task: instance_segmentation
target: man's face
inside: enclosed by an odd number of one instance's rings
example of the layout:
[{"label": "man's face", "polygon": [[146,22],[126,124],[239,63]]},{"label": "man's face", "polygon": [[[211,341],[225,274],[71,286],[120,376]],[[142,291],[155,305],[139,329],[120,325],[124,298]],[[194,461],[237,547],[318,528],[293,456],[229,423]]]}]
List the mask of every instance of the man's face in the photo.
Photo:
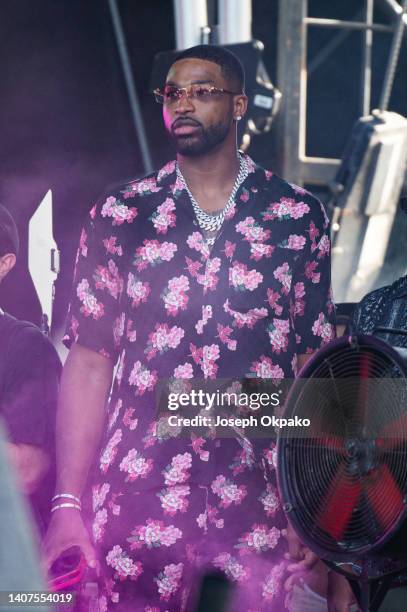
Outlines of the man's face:
[{"label": "man's face", "polygon": [[[232,129],[234,113],[234,95],[220,93],[203,100],[198,100],[184,95],[179,99],[169,104],[164,104],[163,110],[164,124],[178,153],[185,156],[196,156],[203,155],[214,149],[224,141]],[[168,73],[166,84],[180,88],[187,87],[193,84],[199,84],[206,87],[216,87],[221,89],[232,90],[231,84],[226,81],[222,75],[220,66],[210,61],[192,58],[188,58],[175,62]]]}]

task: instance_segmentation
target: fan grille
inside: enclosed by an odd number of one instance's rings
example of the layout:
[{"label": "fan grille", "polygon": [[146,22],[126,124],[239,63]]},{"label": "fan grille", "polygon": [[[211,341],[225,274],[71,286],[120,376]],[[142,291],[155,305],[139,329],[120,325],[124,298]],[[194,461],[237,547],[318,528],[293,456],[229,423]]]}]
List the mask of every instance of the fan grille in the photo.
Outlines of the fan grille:
[{"label": "fan grille", "polygon": [[[286,404],[285,417],[309,418],[311,424],[306,436],[298,432],[279,442],[279,479],[283,500],[292,510],[290,517],[306,541],[311,541],[321,550],[336,558],[342,554],[347,558],[373,551],[382,545],[404,520],[407,485],[407,397],[401,402],[400,390],[405,382],[405,368],[397,353],[380,340],[360,336],[355,339],[340,339],[319,353],[303,371],[304,380],[294,385]],[[322,390],[316,392],[316,382],[323,382]]]}]

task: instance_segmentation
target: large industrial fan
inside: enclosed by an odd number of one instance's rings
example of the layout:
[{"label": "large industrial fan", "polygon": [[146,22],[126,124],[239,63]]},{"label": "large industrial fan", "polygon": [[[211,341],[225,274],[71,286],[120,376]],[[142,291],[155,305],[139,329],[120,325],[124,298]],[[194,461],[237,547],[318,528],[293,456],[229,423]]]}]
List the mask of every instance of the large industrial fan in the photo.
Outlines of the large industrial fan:
[{"label": "large industrial fan", "polygon": [[309,361],[292,387],[286,402],[284,417],[302,419],[303,426],[282,433],[278,445],[278,475],[280,492],[287,516],[303,543],[334,569],[343,573],[349,580],[363,610],[377,610],[389,588],[407,581],[407,350],[393,348],[381,340],[370,336],[346,336],[330,343]]}]

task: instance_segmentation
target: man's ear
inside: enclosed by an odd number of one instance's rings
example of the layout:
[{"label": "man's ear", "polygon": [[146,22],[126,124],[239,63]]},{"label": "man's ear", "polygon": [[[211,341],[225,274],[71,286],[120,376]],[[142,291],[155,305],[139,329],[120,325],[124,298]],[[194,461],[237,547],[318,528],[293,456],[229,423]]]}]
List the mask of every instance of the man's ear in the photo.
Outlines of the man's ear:
[{"label": "man's ear", "polygon": [[4,279],[6,276],[12,269],[15,265],[16,261],[16,257],[15,254],[10,253],[4,255],[0,257],[0,281]]},{"label": "man's ear", "polygon": [[248,104],[248,99],[246,95],[244,94],[241,94],[234,96],[234,117],[236,121],[237,117],[241,117],[242,118],[245,114],[247,110]]}]

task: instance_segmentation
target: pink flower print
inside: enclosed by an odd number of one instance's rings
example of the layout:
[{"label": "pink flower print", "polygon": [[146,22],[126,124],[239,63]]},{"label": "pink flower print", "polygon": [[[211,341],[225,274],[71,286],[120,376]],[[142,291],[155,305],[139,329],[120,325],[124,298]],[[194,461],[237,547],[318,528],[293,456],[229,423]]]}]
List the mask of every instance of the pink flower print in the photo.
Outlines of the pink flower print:
[{"label": "pink flower print", "polygon": [[250,371],[255,372],[257,377],[262,378],[280,379],[284,378],[284,373],[280,366],[274,365],[272,361],[268,356],[262,355],[259,359],[259,361],[255,361],[250,368]]},{"label": "pink flower print", "polygon": [[157,583],[158,591],[160,595],[160,600],[168,601],[173,594],[178,590],[182,576],[183,570],[183,563],[175,564],[166,565],[163,571],[153,580]]},{"label": "pink flower print", "polygon": [[174,256],[177,249],[177,244],[167,242],[161,243],[156,240],[149,240],[145,239],[143,242],[143,246],[136,249],[136,257],[134,262],[138,271],[145,269],[149,265],[155,266],[164,262],[164,261],[169,262]]},{"label": "pink flower print", "polygon": [[170,315],[175,316],[177,315],[179,310],[185,310],[187,306],[189,299],[186,292],[189,290],[189,280],[184,274],[179,277],[174,277],[169,280],[167,287],[162,294],[162,299],[163,299],[165,308]]},{"label": "pink flower print", "polygon": [[262,585],[262,596],[264,600],[269,602],[273,600],[278,594],[281,588],[283,581],[283,577],[285,573],[285,568],[286,566],[284,562],[281,563],[273,567],[273,568],[266,577],[264,582]]},{"label": "pink flower print", "polygon": [[252,291],[257,288],[263,279],[263,275],[259,272],[254,269],[248,270],[246,265],[238,262],[235,262],[229,270],[229,285],[233,286],[236,290],[247,290]]},{"label": "pink flower print", "polygon": [[158,172],[157,177],[157,182],[159,182],[164,178],[175,172],[175,167],[176,163],[175,160],[171,160]]},{"label": "pink flower print", "polygon": [[160,233],[165,234],[167,233],[169,227],[175,227],[176,221],[176,216],[173,211],[175,211],[175,203],[171,198],[167,198],[157,209],[150,218],[158,234]]},{"label": "pink flower print", "polygon": [[110,295],[116,299],[117,299],[122,290],[123,286],[123,281],[120,277],[118,272],[118,268],[112,260],[109,260],[107,268],[99,265],[96,269],[94,277],[95,283],[95,287],[103,290],[107,290]]},{"label": "pink flower print", "polygon": [[187,243],[190,248],[194,249],[204,256],[209,256],[209,249],[207,244],[201,232],[197,231],[189,235],[187,239]]},{"label": "pink flower print", "polygon": [[101,213],[102,217],[111,217],[113,220],[113,225],[121,225],[125,222],[132,223],[136,217],[138,213],[137,209],[128,207],[112,196],[109,196],[103,206]]},{"label": "pink flower print", "polygon": [[305,311],[305,301],[301,299],[305,296],[305,288],[303,282],[297,282],[294,286],[295,303],[294,304],[294,316],[303,316]]},{"label": "pink flower print", "polygon": [[199,456],[200,460],[205,461],[205,462],[209,460],[210,453],[206,450],[201,449],[207,441],[205,439],[201,437],[197,437],[193,434],[191,434],[192,443],[191,445],[194,452]]},{"label": "pink flower print", "polygon": [[269,244],[258,242],[251,242],[250,245],[250,259],[257,261],[261,260],[264,257],[269,258],[272,254],[275,248],[275,247]]},{"label": "pink flower print", "polygon": [[239,553],[244,554],[252,552],[259,554],[268,550],[273,549],[277,546],[280,536],[280,531],[274,527],[268,529],[267,525],[261,524],[262,525],[254,524],[251,531],[245,534],[239,539],[239,543],[235,546],[241,549]]},{"label": "pink flower print", "polygon": [[265,174],[266,178],[267,181],[271,180],[271,179],[273,176],[273,172],[270,170],[265,170]]},{"label": "pink flower print", "polygon": [[208,321],[212,316],[212,306],[210,305],[206,305],[202,306],[202,319],[199,320],[195,326],[195,328],[198,334],[202,334],[204,326],[206,325]]},{"label": "pink flower print", "polygon": [[263,455],[267,462],[269,467],[274,470],[277,469],[277,445],[274,443],[272,443],[270,448],[267,448],[263,450]]},{"label": "pink flower print", "polygon": [[268,312],[267,308],[253,308],[246,312],[237,311],[230,308],[228,299],[223,306],[224,310],[233,317],[234,321],[233,325],[234,325],[240,329],[246,326],[251,330],[257,322],[263,318],[268,317]]},{"label": "pink flower print", "polygon": [[134,365],[131,373],[129,379],[129,385],[135,385],[137,388],[135,395],[143,395],[146,390],[151,391],[154,387],[157,381],[157,371],[155,370],[151,371],[146,367],[142,365],[140,361],[136,361]]},{"label": "pink flower print", "polygon": [[96,544],[101,541],[103,537],[105,531],[104,526],[107,521],[107,511],[104,507],[104,509],[98,511],[95,515],[94,520],[92,525],[92,529],[93,539]]},{"label": "pink flower print", "polygon": [[251,445],[246,445],[242,450],[238,452],[234,458],[232,463],[229,467],[232,471],[233,475],[238,475],[236,474],[242,473],[247,469],[252,469],[254,465],[255,461],[253,449]]},{"label": "pink flower print", "polygon": [[231,481],[226,479],[223,475],[218,475],[216,479],[212,483],[211,488],[214,494],[218,495],[221,499],[220,506],[226,508],[232,504],[239,505],[246,496],[247,494],[247,489],[245,485],[238,486]]},{"label": "pink flower print", "polygon": [[224,218],[226,221],[231,219],[234,217],[236,210],[236,202],[234,201],[233,203],[226,214]]},{"label": "pink flower print", "polygon": [[269,336],[270,342],[272,347],[272,351],[278,354],[282,351],[285,352],[287,349],[288,344],[289,324],[289,320],[273,319],[273,323],[269,325],[267,329]]},{"label": "pink flower print", "polygon": [[260,495],[259,500],[263,506],[265,513],[267,517],[274,517],[280,505],[278,496],[276,491],[269,482],[266,486],[266,490]]},{"label": "pink flower print", "polygon": [[247,189],[243,188],[242,191],[240,198],[241,201],[243,202],[247,202],[249,199],[249,193]]},{"label": "pink flower print", "polygon": [[86,258],[87,256],[88,249],[86,244],[87,238],[87,234],[86,232],[83,228],[80,236],[79,249],[82,256]]},{"label": "pink flower print", "polygon": [[193,378],[193,367],[190,363],[186,362],[183,364],[181,364],[174,369],[174,373],[173,376],[174,378],[185,379]]},{"label": "pink flower print", "polygon": [[306,189],[293,183],[289,183],[289,184],[292,188],[296,194],[300,195],[304,195],[308,193]]},{"label": "pink flower print", "polygon": [[217,258],[207,260],[204,274],[197,274],[197,282],[204,286],[204,294],[206,294],[207,290],[215,290],[218,282],[218,278],[216,274],[219,270],[221,265],[221,259]]},{"label": "pink flower print", "polygon": [[152,359],[158,352],[162,354],[171,348],[176,348],[179,344],[184,336],[184,331],[181,327],[174,326],[170,328],[166,323],[157,323],[155,326],[155,331],[150,333],[148,337],[148,343],[145,351],[148,360]]},{"label": "pink flower print", "polygon": [[334,338],[334,330],[333,326],[325,317],[324,313],[320,312],[318,318],[314,323],[312,327],[312,331],[314,335],[321,337],[324,344],[328,342]]},{"label": "pink flower print", "polygon": [[136,330],[132,329],[133,325],[133,321],[132,320],[128,320],[127,323],[127,331],[126,333],[128,341],[132,343],[136,341],[137,335],[137,334]]},{"label": "pink flower print", "polygon": [[131,271],[128,275],[127,290],[127,294],[132,300],[132,306],[135,307],[139,306],[142,302],[145,303],[151,291],[150,284],[147,282],[143,282],[137,278]]},{"label": "pink flower print", "polygon": [[318,266],[318,262],[314,261],[308,261],[305,265],[305,274],[306,278],[310,279],[313,284],[318,284],[320,281],[320,273],[315,272],[315,270]]},{"label": "pink flower print", "polygon": [[285,241],[279,246],[297,251],[303,249],[306,242],[306,238],[303,236],[294,234],[290,234],[288,238],[289,239]]},{"label": "pink flower print", "polygon": [[165,527],[163,522],[149,518],[146,522],[146,525],[137,525],[131,533],[133,537],[128,538],[127,541],[131,543],[130,548],[131,550],[140,549],[144,546],[148,549],[156,548],[162,546],[168,547],[174,544],[178,539],[182,537],[182,531],[172,525]]},{"label": "pink flower print", "polygon": [[288,262],[284,262],[283,264],[275,269],[273,274],[276,279],[282,284],[282,292],[287,295],[289,293],[291,286],[292,274]]},{"label": "pink flower print", "polygon": [[113,331],[114,343],[116,348],[119,348],[121,339],[124,333],[124,329],[125,315],[123,312],[119,317],[115,319],[113,326]]},{"label": "pink flower print", "polygon": [[89,213],[90,218],[93,220],[95,219],[96,215],[97,205],[95,204],[92,208]]},{"label": "pink flower print", "polygon": [[199,272],[199,271],[203,264],[199,261],[194,261],[187,257],[185,257],[187,268],[186,268],[191,276],[196,278]]},{"label": "pink flower print", "polygon": [[103,245],[104,245],[107,252],[108,253],[113,254],[117,254],[118,256],[122,256],[123,252],[122,248],[121,246],[116,244],[117,238],[116,236],[110,236],[109,239],[104,239],[103,241]]},{"label": "pink flower print", "polygon": [[163,472],[165,483],[168,486],[185,483],[189,479],[190,475],[188,471],[192,464],[192,457],[190,453],[184,453],[183,455],[181,454],[174,456],[172,460],[170,465],[167,465]]},{"label": "pink flower print", "polygon": [[126,189],[123,193],[123,197],[125,198],[133,197],[137,195],[143,196],[148,195],[159,192],[161,188],[157,187],[155,176],[151,178],[147,178],[140,180],[135,181],[129,184]]},{"label": "pink flower print", "polygon": [[236,340],[230,338],[230,336],[233,332],[232,328],[228,326],[224,326],[218,323],[217,326],[218,335],[216,336],[220,339],[222,343],[226,344],[227,348],[232,351],[236,350],[237,344]]},{"label": "pink flower print", "polygon": [[281,296],[278,292],[274,292],[270,287],[268,290],[267,288],[267,295],[268,301],[270,308],[272,308],[277,316],[281,315],[281,314],[283,310],[282,306],[277,303],[279,300]]},{"label": "pink flower print", "polygon": [[279,221],[293,219],[298,219],[302,217],[311,210],[309,206],[303,202],[296,202],[294,198],[282,197],[279,202],[271,203],[268,207],[265,212],[261,213],[264,220],[269,220],[278,219]]},{"label": "pink flower print", "polygon": [[92,492],[92,504],[93,512],[95,512],[101,507],[102,507],[108,494],[110,490],[110,484],[104,483],[93,487]]},{"label": "pink flower print", "polygon": [[239,222],[236,226],[236,231],[244,236],[244,240],[251,242],[263,242],[269,239],[271,234],[270,230],[264,230],[262,226],[258,223],[257,223],[253,217],[246,217],[243,221]]},{"label": "pink flower print", "polygon": [[213,562],[214,566],[222,570],[225,574],[227,578],[233,582],[240,582],[245,580],[249,578],[250,574],[249,569],[244,567],[243,565],[239,563],[237,558],[233,556],[229,553],[224,552],[216,556]]},{"label": "pink flower print", "polygon": [[82,281],[78,284],[77,289],[77,296],[82,303],[80,310],[86,317],[92,315],[93,319],[97,320],[101,318],[104,314],[104,308],[103,303],[98,302],[96,298],[93,294],[90,289],[89,283],[86,279],[82,279]]},{"label": "pink flower print", "polygon": [[135,430],[138,424],[138,419],[136,418],[132,418],[135,411],[135,409],[131,407],[128,407],[125,411],[123,417],[123,424],[131,430]]},{"label": "pink flower print", "polygon": [[175,183],[170,187],[173,195],[177,198],[185,188],[185,185],[183,181],[177,175]]},{"label": "pink flower print", "polygon": [[100,467],[101,471],[105,474],[112,463],[113,463],[117,453],[117,448],[122,438],[122,430],[118,428],[108,442],[100,458]]},{"label": "pink flower print", "polygon": [[309,234],[309,236],[312,244],[311,248],[312,253],[317,247],[315,243],[316,238],[318,238],[320,234],[320,232],[313,221],[311,221],[309,227],[309,229],[305,231]]},{"label": "pink flower print", "polygon": [[329,254],[330,250],[330,240],[328,236],[329,235],[324,234],[318,244],[318,248],[319,252],[317,256],[319,259],[324,257]]},{"label": "pink flower print", "polygon": [[116,403],[113,411],[109,417],[108,426],[108,431],[112,428],[116,421],[119,413],[121,409],[123,403],[121,399],[118,399]]},{"label": "pink flower print", "polygon": [[223,251],[221,252],[224,252],[226,257],[230,259],[232,259],[236,248],[236,244],[226,240],[225,243],[225,247]]},{"label": "pink flower print", "polygon": [[143,572],[142,565],[139,561],[134,561],[129,557],[125,553],[119,545],[115,545],[109,552],[106,557],[106,561],[109,566],[116,570],[115,577],[121,580],[124,580],[129,577],[133,581],[137,579],[141,574]]},{"label": "pink flower print", "polygon": [[127,472],[126,482],[132,482],[140,478],[146,478],[151,471],[153,467],[153,463],[152,459],[145,459],[137,450],[133,448],[127,454],[123,459],[120,464],[119,469],[123,472]]},{"label": "pink flower print", "polygon": [[161,502],[161,506],[165,514],[169,514],[171,516],[175,515],[178,511],[182,512],[186,512],[189,504],[188,497],[190,493],[190,487],[187,485],[175,485],[161,491],[157,494]]},{"label": "pink flower print", "polygon": [[211,345],[207,345],[203,347],[202,360],[200,364],[202,370],[205,378],[215,378],[218,369],[218,365],[214,362],[220,358],[220,352],[219,347],[216,343]]}]

